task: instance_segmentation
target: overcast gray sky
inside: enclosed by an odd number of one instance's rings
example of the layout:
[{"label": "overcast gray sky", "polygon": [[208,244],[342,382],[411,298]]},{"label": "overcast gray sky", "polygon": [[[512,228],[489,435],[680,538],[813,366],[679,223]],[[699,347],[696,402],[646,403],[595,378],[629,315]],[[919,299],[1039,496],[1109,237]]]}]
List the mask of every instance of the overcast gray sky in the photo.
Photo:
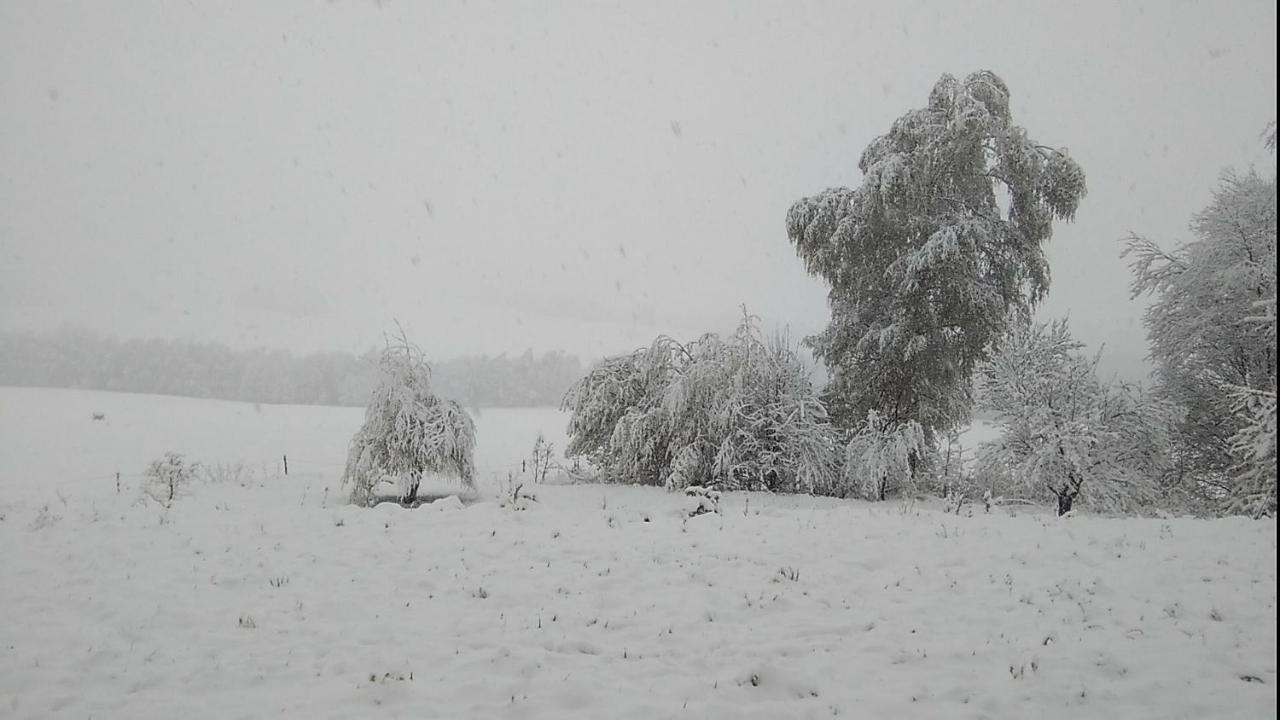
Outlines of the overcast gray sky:
[{"label": "overcast gray sky", "polygon": [[1044,144],[1067,147],[1088,173],[1089,192],[1073,225],[1059,225],[1049,247],[1054,279],[1045,315],[1070,314],[1077,335],[1093,344],[1106,341],[1113,368],[1145,355],[1140,306],[1130,302],[1119,239],[1132,229],[1175,244],[1226,166],[1274,166],[1258,137],[1276,114],[1275,2],[631,2],[623,3],[347,2],[0,2],[0,327],[28,329],[73,323],[118,336],[207,338],[238,346],[363,350],[397,319],[434,356],[562,348],[587,356],[630,350],[662,331],[684,339],[732,324],[740,304],[803,335],[826,325],[825,286],[805,273],[784,235],[784,216],[792,201],[833,185],[855,185],[860,150],[905,110],[921,106],[938,75],[992,68],[1011,86],[1015,119]]}]

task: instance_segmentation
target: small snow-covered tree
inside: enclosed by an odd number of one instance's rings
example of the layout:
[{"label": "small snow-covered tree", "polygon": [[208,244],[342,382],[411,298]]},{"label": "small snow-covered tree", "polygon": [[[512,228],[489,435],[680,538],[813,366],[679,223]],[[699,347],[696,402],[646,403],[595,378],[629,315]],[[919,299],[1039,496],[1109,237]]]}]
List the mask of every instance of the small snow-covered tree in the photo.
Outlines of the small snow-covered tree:
[{"label": "small snow-covered tree", "polygon": [[828,281],[831,318],[826,331],[808,341],[832,375],[823,396],[837,424],[848,429],[863,424],[872,409],[889,425],[917,422],[931,445],[936,433],[962,424],[969,416],[972,371],[1016,316],[1026,317],[1049,288],[1049,265],[1042,246],[1051,236],[1053,220],[1071,220],[1085,192],[1085,173],[1066,151],[1040,145],[1012,120],[1009,88],[994,72],[980,71],[960,80],[946,74],[935,84],[925,107],[909,111],[864,150],[858,166],[864,175],[860,187],[830,189],[794,203],[787,216],[788,237],[810,272]]},{"label": "small snow-covered tree", "polygon": [[756,326],[756,319],[744,313],[744,320],[728,339],[710,333],[686,345],[661,336],[648,348],[600,362],[566,396],[564,408],[570,411],[568,456],[585,455],[613,480],[665,485],[671,489],[714,483],[725,489],[764,489],[787,492],[834,492],[839,480],[839,442],[803,365],[785,335],[765,342]]},{"label": "small snow-covered tree", "polygon": [[1071,510],[1076,499],[1081,497],[1093,506],[1109,510],[1129,510],[1150,502],[1156,494],[1158,480],[1169,471],[1171,462],[1169,430],[1176,417],[1172,405],[1128,385],[1105,385],[1096,376],[1096,361],[1079,354],[1082,344],[1072,338],[1065,320],[1046,324],[1024,324],[1016,327],[978,372],[983,410],[993,411],[1002,430],[1000,438],[979,447],[978,472],[1012,476],[1033,490],[1046,489],[1056,498],[1059,515]]},{"label": "small snow-covered tree", "polygon": [[366,410],[364,423],[351,442],[342,483],[352,485],[352,502],[365,505],[373,500],[373,489],[383,477],[389,475],[402,478],[406,484],[401,499],[404,504],[414,503],[424,472],[443,473],[457,477],[467,488],[474,488],[474,463],[475,429],[473,419],[458,402],[440,398],[432,392],[430,367],[419,349],[409,344],[402,336],[399,342],[388,344],[379,357],[379,379]]},{"label": "small snow-covered tree", "polygon": [[890,489],[907,490],[915,486],[916,466],[930,451],[922,425],[911,420],[894,424],[872,409],[867,415],[866,421],[854,432],[845,449],[844,470],[846,487],[856,488],[863,498],[884,501]]}]

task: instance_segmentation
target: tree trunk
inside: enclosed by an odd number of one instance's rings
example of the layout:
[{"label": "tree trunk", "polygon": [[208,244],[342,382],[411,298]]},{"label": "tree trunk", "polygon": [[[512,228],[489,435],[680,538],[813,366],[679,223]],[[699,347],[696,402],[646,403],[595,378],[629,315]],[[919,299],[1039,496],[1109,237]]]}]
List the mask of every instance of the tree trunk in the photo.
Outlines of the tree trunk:
[{"label": "tree trunk", "polygon": [[[1071,510],[1074,499],[1079,493],[1081,485],[1081,481],[1072,470],[1067,469],[1067,482],[1061,490],[1050,488],[1053,489],[1058,499],[1058,516],[1062,516]],[[1066,456],[1064,447],[1059,442],[1058,449],[1058,455],[1065,460]]]},{"label": "tree trunk", "polygon": [[401,500],[401,504],[405,506],[409,506],[416,502],[418,492],[421,481],[421,473],[417,471],[410,472],[408,488]]},{"label": "tree trunk", "polygon": [[1059,492],[1057,495],[1058,507],[1057,505],[1058,516],[1062,516],[1071,510],[1075,495],[1073,492]]},{"label": "tree trunk", "polygon": [[942,497],[949,497],[951,494],[951,484],[950,465],[952,450],[952,439],[949,435],[944,458],[944,466],[941,476],[940,489]]}]

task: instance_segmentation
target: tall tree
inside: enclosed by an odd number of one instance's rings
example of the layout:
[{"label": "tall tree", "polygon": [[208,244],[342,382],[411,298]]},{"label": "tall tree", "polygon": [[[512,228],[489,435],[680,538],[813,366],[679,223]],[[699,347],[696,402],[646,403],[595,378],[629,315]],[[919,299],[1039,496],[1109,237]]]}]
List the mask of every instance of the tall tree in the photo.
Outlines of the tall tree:
[{"label": "tall tree", "polygon": [[1009,89],[995,73],[981,70],[960,81],[946,74],[933,87],[926,107],[908,112],[865,149],[858,165],[864,176],[858,189],[834,188],[794,203],[787,216],[788,235],[809,271],[828,281],[831,321],[824,332],[808,340],[831,374],[825,398],[835,420],[846,426],[862,424],[871,409],[892,426],[915,420],[928,437],[966,420],[971,404],[970,382],[973,369],[1016,316],[1027,316],[1049,287],[1049,269],[1042,245],[1052,234],[1052,221],[1072,219],[1085,192],[1085,172],[1062,150],[1035,143],[1011,118]]},{"label": "tall tree", "polygon": [[[1267,394],[1273,428],[1277,371],[1273,309],[1276,295],[1277,221],[1275,176],[1264,178],[1252,172],[1225,174],[1210,206],[1195,216],[1191,226],[1196,238],[1170,252],[1139,236],[1130,236],[1124,254],[1133,258],[1133,296],[1148,294],[1155,296],[1144,317],[1159,394],[1185,408],[1186,414],[1177,431],[1179,455],[1189,482],[1214,494],[1257,494],[1260,472],[1274,495],[1275,461],[1245,462],[1255,446],[1235,436],[1254,420],[1266,425]],[[1240,488],[1248,475],[1252,490]]]}]

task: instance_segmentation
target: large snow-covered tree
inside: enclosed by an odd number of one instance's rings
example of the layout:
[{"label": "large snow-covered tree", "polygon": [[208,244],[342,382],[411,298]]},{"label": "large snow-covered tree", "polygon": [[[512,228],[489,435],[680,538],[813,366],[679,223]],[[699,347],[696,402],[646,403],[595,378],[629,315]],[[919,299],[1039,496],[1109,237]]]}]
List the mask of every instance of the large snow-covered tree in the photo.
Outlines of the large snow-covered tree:
[{"label": "large snow-covered tree", "polygon": [[648,348],[599,362],[566,396],[563,409],[570,410],[568,456],[585,456],[611,480],[680,487],[714,484],[724,489],[763,489],[786,492],[835,492],[839,480],[840,444],[803,364],[785,335],[763,340],[754,318],[746,315],[734,334],[726,338],[710,333],[687,345],[661,336]]},{"label": "large snow-covered tree", "polygon": [[1085,192],[1085,172],[1065,151],[1040,145],[1012,120],[1009,89],[995,73],[981,70],[960,81],[946,74],[935,84],[925,107],[908,112],[865,149],[858,165],[864,179],[858,188],[834,188],[796,202],[787,214],[787,234],[810,272],[828,281],[831,318],[827,329],[809,341],[832,375],[823,395],[834,418],[845,427],[862,425],[871,409],[890,425],[916,421],[931,442],[935,432],[961,424],[969,413],[971,373],[992,342],[1004,335],[1011,317],[1027,314],[1049,287],[1049,266],[1041,245],[1051,236],[1053,220],[1071,220]]},{"label": "large snow-covered tree", "polygon": [[1154,501],[1161,478],[1170,471],[1171,460],[1169,432],[1176,415],[1172,405],[1131,386],[1103,384],[1096,375],[1097,358],[1091,359],[1079,353],[1083,345],[1072,338],[1065,320],[1046,324],[1019,323],[1003,341],[991,358],[978,367],[980,409],[994,413],[1002,436],[978,448],[978,472],[1011,477],[1036,493],[1047,491],[1056,498],[1059,515],[1070,511],[1078,497],[1101,509],[1128,510]]},{"label": "large snow-covered tree", "polygon": [[[1191,486],[1212,491],[1208,495],[1257,496],[1260,481],[1268,481],[1274,498],[1275,464],[1251,453],[1255,444],[1237,436],[1247,426],[1258,423],[1266,427],[1267,396],[1274,398],[1277,376],[1274,310],[1276,291],[1277,231],[1276,180],[1250,172],[1225,174],[1210,206],[1195,216],[1192,225],[1195,239],[1169,252],[1147,239],[1131,235],[1124,253],[1132,258],[1134,297],[1150,293],[1154,299],[1144,315],[1158,393],[1185,409],[1185,418],[1178,426],[1176,435],[1179,458]],[[1269,421],[1274,428],[1274,400]]]},{"label": "large snow-covered tree", "polygon": [[467,488],[474,488],[474,463],[475,429],[473,419],[458,402],[437,397],[431,386],[431,369],[420,350],[401,338],[400,342],[388,344],[379,357],[379,379],[366,410],[364,423],[351,440],[343,483],[352,485],[352,502],[364,505],[374,500],[374,488],[386,475],[400,478],[404,483],[401,500],[405,505],[415,502],[424,473],[443,473],[457,477]]}]

